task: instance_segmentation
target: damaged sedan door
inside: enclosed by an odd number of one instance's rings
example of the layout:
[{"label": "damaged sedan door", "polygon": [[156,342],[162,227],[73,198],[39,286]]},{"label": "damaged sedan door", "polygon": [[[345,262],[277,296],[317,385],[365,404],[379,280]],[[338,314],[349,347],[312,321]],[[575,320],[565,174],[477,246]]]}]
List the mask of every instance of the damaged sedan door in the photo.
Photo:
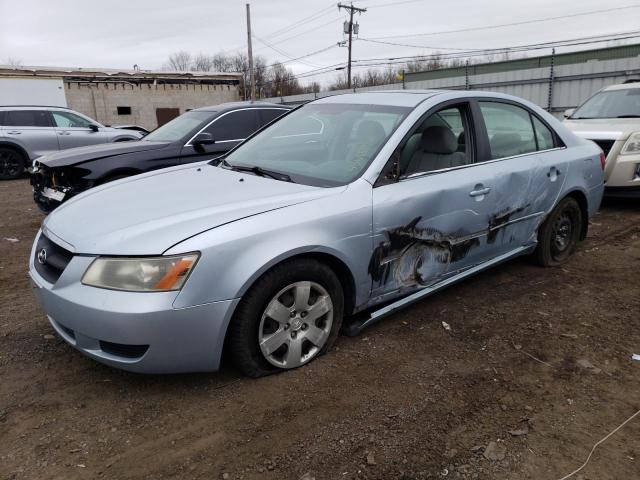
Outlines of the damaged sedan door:
[{"label": "damaged sedan door", "polygon": [[[410,131],[395,151],[387,167],[398,172],[393,181],[379,181],[373,190],[374,251],[369,266],[369,273],[372,279],[372,302],[376,303],[432,285],[460,271],[490,259],[495,253],[488,242],[489,224],[498,207],[495,168],[489,163],[478,163],[488,158],[486,142],[479,142],[477,114],[469,102],[447,104],[426,114]],[[389,169],[382,173],[388,177]]]}]

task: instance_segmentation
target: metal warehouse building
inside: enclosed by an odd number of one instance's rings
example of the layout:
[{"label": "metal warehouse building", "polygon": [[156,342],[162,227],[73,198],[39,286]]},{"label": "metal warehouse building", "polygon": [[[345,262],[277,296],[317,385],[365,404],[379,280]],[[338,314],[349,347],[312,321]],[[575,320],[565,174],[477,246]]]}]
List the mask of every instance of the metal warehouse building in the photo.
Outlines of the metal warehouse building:
[{"label": "metal warehouse building", "polygon": [[601,88],[633,79],[640,79],[640,44],[597,49],[488,63],[474,64],[467,66],[404,74],[404,82],[393,84],[349,90],[345,90],[267,99],[267,101],[286,103],[302,103],[322,96],[359,91],[386,89],[464,89],[493,91],[514,95],[531,101],[546,109],[558,117],[568,108],[576,107]]},{"label": "metal warehouse building", "polygon": [[0,67],[0,104],[6,105],[11,104],[65,106],[85,114],[106,125],[123,124],[137,124],[150,130],[193,108],[240,100],[239,89],[241,74],[230,73],[170,72],[73,69],[42,67]]}]

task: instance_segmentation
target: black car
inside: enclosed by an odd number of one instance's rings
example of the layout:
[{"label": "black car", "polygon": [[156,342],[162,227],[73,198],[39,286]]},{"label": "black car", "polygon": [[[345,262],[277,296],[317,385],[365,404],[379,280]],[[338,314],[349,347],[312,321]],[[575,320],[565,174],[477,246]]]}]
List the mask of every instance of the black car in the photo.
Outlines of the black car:
[{"label": "black car", "polygon": [[229,103],[196,109],[189,111],[151,132],[140,141],[76,148],[44,156],[34,162],[31,178],[35,201],[41,210],[48,213],[68,199],[90,188],[118,179],[153,170],[216,157],[229,151],[257,130],[290,110],[289,106],[263,103]]}]

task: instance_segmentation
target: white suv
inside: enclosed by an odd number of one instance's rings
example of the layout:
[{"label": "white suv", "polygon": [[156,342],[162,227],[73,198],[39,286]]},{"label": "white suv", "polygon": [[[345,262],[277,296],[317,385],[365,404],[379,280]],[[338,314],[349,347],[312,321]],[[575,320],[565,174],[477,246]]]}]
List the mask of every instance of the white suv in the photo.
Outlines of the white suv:
[{"label": "white suv", "polygon": [[602,89],[576,109],[570,109],[565,112],[565,125],[577,135],[593,141],[600,146],[606,156],[605,173],[606,189],[604,195],[624,197],[640,197],[640,80],[631,80],[626,83],[612,86]]},{"label": "white suv", "polygon": [[28,106],[0,106],[0,180],[19,178],[34,159],[46,154],[70,148],[132,140],[139,140],[144,135],[139,132],[103,126],[94,120],[78,112],[62,107]]}]

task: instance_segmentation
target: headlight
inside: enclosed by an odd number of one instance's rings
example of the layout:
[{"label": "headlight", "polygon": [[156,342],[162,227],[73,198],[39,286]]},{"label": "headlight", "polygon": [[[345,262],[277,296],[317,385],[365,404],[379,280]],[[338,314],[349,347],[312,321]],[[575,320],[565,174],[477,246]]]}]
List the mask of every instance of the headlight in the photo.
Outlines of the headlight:
[{"label": "headlight", "polygon": [[636,132],[631,135],[624,145],[621,151],[621,155],[630,154],[640,154],[640,132]]},{"label": "headlight", "polygon": [[174,256],[130,258],[116,257],[99,257],[92,262],[82,278],[82,283],[88,285],[101,288],[140,292],[152,292],[180,290],[191,272],[199,257],[198,252]]}]

